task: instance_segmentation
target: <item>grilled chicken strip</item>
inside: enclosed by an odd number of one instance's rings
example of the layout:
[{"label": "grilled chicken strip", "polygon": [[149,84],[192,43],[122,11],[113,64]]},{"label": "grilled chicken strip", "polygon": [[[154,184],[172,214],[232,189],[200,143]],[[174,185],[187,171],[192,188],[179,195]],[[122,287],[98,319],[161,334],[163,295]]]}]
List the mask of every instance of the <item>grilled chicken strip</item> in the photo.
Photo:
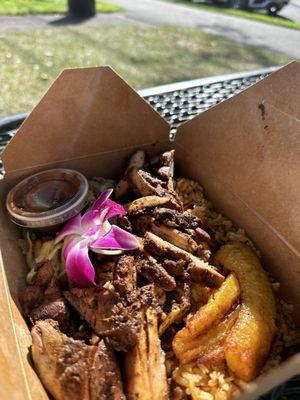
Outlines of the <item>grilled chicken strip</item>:
[{"label": "grilled chicken strip", "polygon": [[183,276],[184,276],[185,272],[185,268],[186,262],[185,260],[181,260],[177,261],[166,259],[168,260],[164,260],[162,264],[165,270],[172,276],[178,277]]},{"label": "grilled chicken strip", "polygon": [[168,274],[168,272],[152,257],[148,255],[144,255],[146,256],[141,256],[137,259],[136,263],[138,272],[143,276],[153,283],[158,287],[164,289],[165,291],[169,291],[174,290],[176,286],[176,282],[174,278]]},{"label": "grilled chicken strip", "polygon": [[157,173],[161,178],[167,180],[167,184],[168,190],[173,191],[174,189],[173,179],[174,173],[174,159],[175,149],[170,151],[165,152],[160,156],[159,160],[161,164],[162,165],[158,168]]},{"label": "grilled chicken strip", "polygon": [[166,197],[161,197],[154,195],[150,195],[148,196],[142,197],[135,200],[125,205],[125,208],[129,215],[130,214],[136,214],[147,209],[152,208],[159,206],[163,206],[169,205],[167,206],[172,206],[172,200],[170,197],[164,196]]},{"label": "grilled chicken strip", "polygon": [[[127,172],[133,167],[135,167],[139,169],[143,167],[145,163],[146,155],[145,157],[145,152],[141,150],[137,150],[131,157],[129,161],[129,163],[125,173],[125,177],[126,177]],[[128,182],[126,178],[123,178],[117,184],[115,188],[115,195],[117,199],[121,197],[126,196],[129,190],[129,186]]]},{"label": "grilled chicken strip", "polygon": [[74,308],[78,311],[80,315],[94,330],[97,334],[107,336],[113,339],[113,345],[116,350],[125,351],[136,343],[139,326],[136,313],[137,303],[132,306],[126,306],[118,299],[117,295],[106,289],[92,287],[90,288],[73,288],[63,294]]},{"label": "grilled chicken strip", "polygon": [[199,227],[195,229],[195,232],[197,236],[201,241],[209,243],[211,242],[211,238],[209,234],[204,230],[201,228]]},{"label": "grilled chicken strip", "polygon": [[142,328],[140,332],[136,346],[125,355],[125,368],[126,378],[125,391],[128,400],[168,400],[168,390],[165,363],[165,355],[161,348],[160,341],[158,336],[157,317],[155,310],[151,307],[141,313],[142,324]]},{"label": "grilled chicken strip", "polygon": [[158,221],[163,224],[168,226],[181,228],[184,229],[195,229],[201,226],[201,220],[196,217],[185,212],[181,212],[167,208],[156,208],[153,213],[153,216],[157,222]]},{"label": "grilled chicken strip", "polygon": [[151,227],[151,231],[158,236],[163,239],[169,242],[182,249],[194,254],[198,251],[198,245],[190,235],[186,233],[180,231],[174,228],[171,228],[164,225],[158,225],[153,223]]},{"label": "grilled chicken strip", "polygon": [[174,158],[175,150],[172,150],[165,152],[160,155],[160,159],[161,167],[159,167],[158,171],[157,171],[160,176],[165,179],[173,178],[174,174]]},{"label": "grilled chicken strip", "polygon": [[163,182],[153,177],[147,172],[137,168],[133,166],[126,175],[128,183],[134,192],[139,196],[148,196],[153,195],[162,196],[166,193],[161,184],[164,183]]},{"label": "grilled chicken strip", "polygon": [[[170,310],[167,314],[165,319],[162,322],[159,327],[159,336],[162,336],[164,333],[173,323],[177,323],[181,321],[183,317],[187,314],[190,308],[191,304],[191,294],[189,285],[186,283],[182,283],[177,285],[176,289],[172,292],[169,293],[169,297],[167,301],[171,304]],[[164,306],[168,307],[168,303]]]},{"label": "grilled chicken strip", "polygon": [[120,295],[124,299],[125,299],[128,304],[132,303],[136,300],[137,294],[137,286],[136,288],[137,280],[137,274],[135,262],[134,257],[129,255],[123,255],[116,261],[115,266],[113,272],[113,284],[116,290]]},{"label": "grilled chicken strip", "polygon": [[36,370],[41,380],[46,388],[55,400],[125,400],[119,370],[113,352],[108,349],[103,340],[99,344],[98,348],[95,346],[88,346],[81,341],[70,338],[59,331],[57,323],[51,320],[38,321],[31,331],[32,341],[32,356]]},{"label": "grilled chicken strip", "polygon": [[[166,257],[176,260],[185,259],[189,264],[190,271],[197,271],[197,281],[202,283],[206,286],[212,288],[219,287],[225,278],[212,267],[207,263],[203,261],[184,250],[179,248],[164,240],[150,232],[146,232],[144,240],[144,246],[147,251],[155,254],[162,257]],[[194,279],[196,278],[196,274],[194,274]]]}]

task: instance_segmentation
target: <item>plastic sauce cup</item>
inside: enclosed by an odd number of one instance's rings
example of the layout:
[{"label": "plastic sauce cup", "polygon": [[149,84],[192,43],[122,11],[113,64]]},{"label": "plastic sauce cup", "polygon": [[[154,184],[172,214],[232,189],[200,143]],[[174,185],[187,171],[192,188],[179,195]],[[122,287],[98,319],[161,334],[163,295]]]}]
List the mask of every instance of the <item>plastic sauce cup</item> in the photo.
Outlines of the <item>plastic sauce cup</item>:
[{"label": "plastic sauce cup", "polygon": [[79,213],[86,205],[88,193],[88,181],[82,174],[77,171],[68,169],[51,169],[33,175],[23,180],[10,190],[7,196],[6,205],[11,220],[16,224],[23,227],[34,229],[41,231],[53,231],[65,222]]}]

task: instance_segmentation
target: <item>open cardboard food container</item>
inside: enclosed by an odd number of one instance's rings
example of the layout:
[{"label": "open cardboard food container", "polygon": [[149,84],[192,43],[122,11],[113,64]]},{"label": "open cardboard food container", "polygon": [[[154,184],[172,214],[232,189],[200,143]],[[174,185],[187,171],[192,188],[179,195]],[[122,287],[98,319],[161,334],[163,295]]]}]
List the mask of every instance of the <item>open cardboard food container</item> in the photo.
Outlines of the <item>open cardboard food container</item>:
[{"label": "open cardboard food container", "polygon": [[[34,371],[30,361],[30,349],[31,341],[28,328],[20,312],[17,296],[19,289],[25,284],[26,264],[16,242],[21,232],[9,221],[5,208],[5,197],[10,187],[22,178],[35,172],[54,167],[68,167],[76,169],[88,176],[118,177],[123,169],[127,157],[137,149],[144,149],[151,154],[170,148],[176,148],[176,174],[197,180],[202,184],[216,208],[244,228],[262,253],[265,266],[281,282],[282,294],[286,300],[294,304],[297,315],[300,309],[300,267],[299,263],[300,233],[299,185],[300,171],[299,155],[300,147],[300,63],[293,62],[243,92],[216,106],[180,126],[174,142],[169,141],[170,126],[131,88],[109,67],[73,69],[62,72],[7,146],[2,155],[5,174],[1,182],[0,244],[1,248],[0,307],[0,398],[4,400],[47,399],[47,395]],[[243,394],[243,399],[252,399],[288,378],[300,373],[300,353],[252,384],[251,392]]]}]

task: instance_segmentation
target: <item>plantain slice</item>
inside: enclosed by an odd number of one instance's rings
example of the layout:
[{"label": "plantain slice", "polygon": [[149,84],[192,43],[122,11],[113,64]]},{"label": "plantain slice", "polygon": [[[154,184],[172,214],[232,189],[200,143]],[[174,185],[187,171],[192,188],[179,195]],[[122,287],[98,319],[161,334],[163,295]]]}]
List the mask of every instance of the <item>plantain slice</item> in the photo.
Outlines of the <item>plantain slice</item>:
[{"label": "plantain slice", "polygon": [[168,391],[164,352],[161,348],[160,341],[158,334],[158,323],[156,311],[151,307],[142,312],[142,328],[140,331],[137,342],[134,348],[127,352],[125,356],[125,369],[126,377],[125,384],[126,398],[129,400],[167,400],[168,396]]},{"label": "plantain slice", "polygon": [[241,243],[235,243],[222,246],[215,256],[216,261],[223,265],[226,269],[235,273],[238,279],[241,289],[241,309],[237,321],[225,341],[225,355],[228,366],[236,376],[245,381],[250,381],[258,375],[269,353],[276,331],[275,321],[276,317],[276,309],[274,296],[271,287],[271,285],[262,267],[258,258],[251,248]]},{"label": "plantain slice", "polygon": [[239,284],[236,278],[233,274],[230,274],[218,289],[213,292],[208,301],[208,303],[203,306],[191,317],[187,318],[186,327],[180,330],[175,336],[173,343],[173,350],[178,359],[181,360],[188,346],[193,349],[194,345],[194,339],[210,330],[214,326],[218,324],[229,312],[238,300],[240,295],[240,291]]},{"label": "plantain slice", "polygon": [[224,344],[226,337],[236,321],[239,311],[239,306],[238,306],[218,324],[212,327],[209,331],[189,342],[186,342],[183,346],[179,358],[180,364],[185,364],[195,360],[199,363],[205,363],[211,365],[221,364],[225,361]]}]

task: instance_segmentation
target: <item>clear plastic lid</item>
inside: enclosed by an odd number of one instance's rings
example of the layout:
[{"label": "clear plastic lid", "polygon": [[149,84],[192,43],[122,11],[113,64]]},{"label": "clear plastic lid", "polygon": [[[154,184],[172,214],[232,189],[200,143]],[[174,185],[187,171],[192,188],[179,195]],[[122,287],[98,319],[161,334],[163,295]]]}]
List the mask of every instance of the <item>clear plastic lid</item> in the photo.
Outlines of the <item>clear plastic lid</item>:
[{"label": "clear plastic lid", "polygon": [[86,204],[88,193],[88,181],[82,174],[75,170],[63,169],[54,169],[41,172],[31,176],[18,183],[7,195],[6,206],[12,221],[17,225],[29,228],[46,228],[61,224],[76,215],[83,209]]}]

